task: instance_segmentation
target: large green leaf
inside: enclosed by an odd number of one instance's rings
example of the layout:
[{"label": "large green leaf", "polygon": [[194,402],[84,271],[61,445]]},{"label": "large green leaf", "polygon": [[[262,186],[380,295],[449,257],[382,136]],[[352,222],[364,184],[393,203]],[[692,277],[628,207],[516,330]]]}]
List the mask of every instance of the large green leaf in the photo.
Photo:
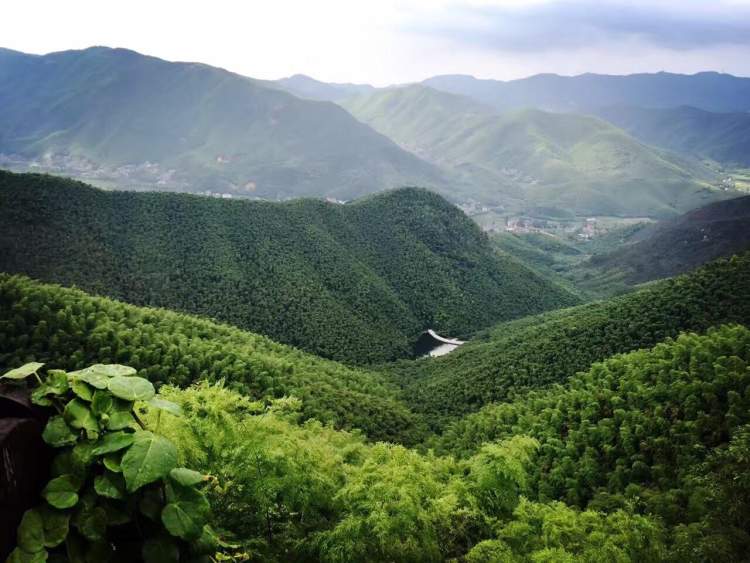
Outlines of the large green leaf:
[{"label": "large green leaf", "polygon": [[111,394],[103,390],[96,390],[94,393],[91,405],[92,412],[95,416],[100,417],[105,414],[109,415],[111,413],[113,406],[113,399]]},{"label": "large green leaf", "polygon": [[106,511],[101,507],[85,507],[79,514],[76,521],[80,533],[87,539],[94,542],[104,539],[106,531],[106,527],[108,522]]},{"label": "large green leaf", "polygon": [[192,486],[204,481],[204,475],[196,471],[186,468],[176,468],[170,471],[170,477],[179,484],[185,486]]},{"label": "large green leaf", "polygon": [[132,492],[143,486],[167,475],[177,464],[177,451],[174,445],[167,439],[147,431],[138,431],[135,435],[134,441],[122,458],[121,465],[127,486],[128,491]]},{"label": "large green leaf", "polygon": [[168,532],[174,536],[189,540],[197,539],[201,535],[203,527],[206,522],[203,516],[194,510],[194,506],[190,503],[177,502],[166,505],[162,511],[161,518],[164,525]]},{"label": "large green leaf", "polygon": [[36,509],[40,514],[42,518],[44,537],[44,543],[45,547],[50,548],[58,546],[64,541],[68,534],[69,526],[70,514],[44,506]]},{"label": "large green leaf", "polygon": [[155,391],[153,386],[149,380],[140,377],[126,376],[117,376],[110,379],[108,383],[108,388],[113,395],[119,398],[131,401],[147,401],[154,397]]},{"label": "large green leaf", "polygon": [[53,416],[47,423],[42,435],[44,441],[51,446],[58,448],[74,444],[78,440],[76,436],[67,424],[62,416]]},{"label": "large green leaf", "polygon": [[[111,413],[106,420],[106,425],[107,429],[112,431],[116,430],[120,430],[128,428],[138,428],[138,425],[131,412],[120,411],[116,411]],[[102,418],[102,422],[104,423],[106,419]]]},{"label": "large green leaf", "polygon": [[162,521],[170,534],[188,540],[194,540],[200,536],[209,514],[210,506],[204,494],[191,486],[185,486],[175,483],[167,483],[166,490],[167,504],[162,511]]},{"label": "large green leaf", "polygon": [[13,369],[7,372],[2,376],[0,376],[0,379],[18,379],[16,380],[24,379],[33,374],[37,372],[44,364],[36,362],[30,362],[18,368]]},{"label": "large green leaf", "polygon": [[99,427],[97,421],[87,404],[79,399],[72,399],[66,406],[64,412],[65,421],[72,427],[76,429],[83,429],[89,432],[99,432]]},{"label": "large green leaf", "polygon": [[109,433],[100,438],[92,451],[93,455],[103,455],[118,451],[129,446],[133,443],[135,435],[133,433],[121,431]]},{"label": "large green leaf", "polygon": [[148,401],[148,405],[151,407],[162,410],[171,414],[175,416],[182,416],[182,411],[181,407],[177,404],[171,401],[166,400],[159,397],[154,397]]},{"label": "large green leaf", "polygon": [[52,406],[52,401],[47,397],[51,395],[58,396],[64,394],[68,389],[68,382],[66,373],[61,370],[49,370],[42,385],[38,386],[32,393],[31,398],[33,403],[43,406]]},{"label": "large green leaf", "polygon": [[44,550],[44,528],[42,516],[38,510],[31,509],[25,512],[23,516],[17,532],[18,547],[24,551],[30,553],[35,553]]},{"label": "large green leaf", "polygon": [[97,372],[90,367],[84,369],[68,373],[68,377],[71,383],[77,381],[84,382],[98,389],[106,389],[110,378],[107,375]]},{"label": "large green leaf", "polygon": [[101,475],[96,477],[94,484],[95,491],[101,496],[114,499],[123,499],[125,494],[125,484],[122,475],[108,471]]},{"label": "large green leaf", "polygon": [[103,461],[104,466],[109,470],[116,473],[122,473],[121,462],[121,456],[119,452],[115,453],[104,456]]},{"label": "large green leaf", "polygon": [[54,478],[46,485],[41,494],[48,502],[52,506],[59,509],[65,509],[74,506],[78,503],[78,496],[79,482],[71,475],[67,474]]},{"label": "large green leaf", "polygon": [[90,402],[92,401],[94,391],[92,387],[88,384],[82,381],[74,380],[70,383],[70,387],[77,396],[85,401]]},{"label": "large green leaf", "polygon": [[107,377],[128,376],[132,376],[137,373],[137,369],[128,366],[117,364],[94,364],[88,368],[91,372],[107,376]]}]

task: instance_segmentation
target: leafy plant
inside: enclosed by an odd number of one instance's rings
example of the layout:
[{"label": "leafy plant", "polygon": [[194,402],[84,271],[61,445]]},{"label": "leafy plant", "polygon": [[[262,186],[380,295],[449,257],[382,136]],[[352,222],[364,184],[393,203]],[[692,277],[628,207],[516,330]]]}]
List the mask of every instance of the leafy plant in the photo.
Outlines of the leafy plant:
[{"label": "leafy plant", "polygon": [[201,488],[211,477],[178,465],[177,449],[173,443],[146,426],[143,415],[148,409],[157,409],[157,428],[163,411],[180,417],[180,406],[157,397],[152,382],[137,376],[134,368],[115,364],[98,364],[76,371],[48,370],[43,378],[39,374],[42,363],[29,363],[4,374],[0,379],[22,382],[33,376],[37,384],[31,395],[32,403],[56,410],[43,431],[44,442],[59,450],[52,463],[51,479],[40,493],[46,502],[26,512],[17,531],[17,546],[8,559],[8,563],[45,561],[50,557],[77,562],[118,560],[162,563],[196,558],[209,560],[224,544],[208,524],[210,505]]}]

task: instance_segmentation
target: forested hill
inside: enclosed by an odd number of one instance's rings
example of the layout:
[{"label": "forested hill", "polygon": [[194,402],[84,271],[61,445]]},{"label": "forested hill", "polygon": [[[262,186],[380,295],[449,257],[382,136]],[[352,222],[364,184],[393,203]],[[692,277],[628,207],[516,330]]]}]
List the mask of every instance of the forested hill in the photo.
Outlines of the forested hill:
[{"label": "forested hill", "polygon": [[719,180],[714,171],[701,164],[643,144],[620,129],[595,117],[524,110],[497,115],[490,109],[470,99],[418,85],[377,91],[349,99],[343,104],[353,115],[424,159],[452,172],[470,187],[458,186],[467,196],[513,209],[543,206],[573,211],[576,215],[603,215],[664,217],[674,215],[728,196],[714,186]]},{"label": "forested hill", "polygon": [[681,331],[702,331],[712,326],[726,322],[750,323],[750,252],[737,257],[713,262],[688,275],[662,281],[624,296],[499,325],[445,357],[399,364],[393,367],[394,378],[405,388],[405,401],[416,411],[425,413],[435,428],[441,428],[447,421],[497,401],[503,401],[523,391],[565,381],[569,377],[612,355],[651,346],[668,337],[674,337]]},{"label": "forested hill", "polygon": [[213,317],[326,357],[355,362],[373,362],[409,356],[418,334],[428,327],[453,336],[462,336],[493,323],[576,303],[576,298],[512,260],[494,253],[484,235],[461,211],[433,193],[417,189],[402,189],[345,205],[309,200],[280,203],[223,200],[179,194],[106,192],[57,177],[0,172],[0,270],[70,285],[135,304],[159,306]]},{"label": "forested hill", "polygon": [[614,272],[619,272],[627,283],[632,284],[677,275],[691,270],[713,259],[750,249],[750,195],[735,199],[711,204],[676,218],[663,221],[638,232],[633,243],[603,255],[595,255],[588,264],[592,270],[596,270],[610,277]]},{"label": "forested hill", "polygon": [[299,99],[273,85],[203,64],[170,62],[124,49],[94,47],[39,56],[10,51],[0,52],[0,153],[16,156],[31,163],[127,189],[228,192],[272,198],[326,195],[346,199],[410,183],[428,186],[441,185],[442,173],[361,123],[333,103]]},{"label": "forested hill", "polygon": [[273,341],[265,337],[196,317],[165,310],[138,307],[90,295],[78,290],[40,283],[23,277],[0,274],[0,371],[30,360],[45,362],[51,367],[71,370],[99,362],[128,364],[157,385],[166,384],[185,387],[199,380],[225,381],[226,385],[252,398],[269,400],[290,395],[302,400],[302,418],[312,418],[344,428],[358,428],[374,439],[413,442],[422,436],[420,423],[398,399],[398,389],[387,384],[380,375],[319,358]]}]

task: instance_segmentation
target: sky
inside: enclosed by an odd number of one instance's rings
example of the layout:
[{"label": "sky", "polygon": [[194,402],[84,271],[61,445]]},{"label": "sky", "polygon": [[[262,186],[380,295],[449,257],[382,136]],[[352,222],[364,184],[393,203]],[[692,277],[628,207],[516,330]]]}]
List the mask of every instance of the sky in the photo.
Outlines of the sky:
[{"label": "sky", "polygon": [[100,45],[123,47],[170,60],[203,62],[256,78],[271,79],[302,73],[329,82],[363,82],[379,86],[416,81],[439,74],[464,74],[506,80],[547,72],[570,75],[591,72],[615,74],[666,71],[686,73],[712,70],[750,77],[750,0],[306,0],[209,0],[2,0],[0,46],[35,54]]}]

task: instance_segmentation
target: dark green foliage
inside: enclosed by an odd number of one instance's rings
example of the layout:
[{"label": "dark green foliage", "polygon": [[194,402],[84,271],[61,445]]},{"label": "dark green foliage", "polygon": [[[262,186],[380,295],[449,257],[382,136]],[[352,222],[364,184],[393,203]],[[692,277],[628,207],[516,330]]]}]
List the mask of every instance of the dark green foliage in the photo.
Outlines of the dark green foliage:
[{"label": "dark green foliage", "polygon": [[216,318],[329,358],[360,363],[408,357],[419,334],[427,328],[458,337],[497,322],[578,302],[570,293],[539,277],[511,258],[497,256],[477,226],[440,196],[418,189],[400,189],[344,206],[311,200],[282,203],[227,201],[174,194],[105,192],[59,178],[0,172],[0,269],[73,286],[139,305],[161,306]]},{"label": "dark green foliage", "polygon": [[630,244],[601,255],[597,255],[584,265],[589,272],[619,272],[627,283],[633,284],[676,275],[689,271],[711,260],[747,250],[750,246],[750,195],[734,199],[711,204],[676,218],[667,220],[646,228],[637,233]]},{"label": "dark green foliage", "polygon": [[[203,492],[195,487],[206,480],[203,475],[185,468],[178,468],[177,449],[171,441],[151,431],[138,416],[138,412],[152,408],[153,388],[147,380],[134,375],[136,371],[117,365],[95,365],[77,372],[50,370],[43,380],[39,374],[39,362],[25,365],[25,380],[33,375],[38,383],[32,401],[41,406],[52,407],[65,414],[52,416],[44,429],[44,440],[58,450],[52,465],[51,479],[40,494],[47,503],[27,510],[18,529],[18,544],[8,561],[46,561],[50,554],[55,561],[62,557],[71,562],[122,560],[158,563],[215,553],[220,548],[220,541],[208,524],[210,506]],[[109,424],[115,413],[128,413],[132,422],[126,429],[112,431]],[[76,384],[92,387],[88,400],[81,401]],[[17,368],[1,378],[21,382]],[[151,510],[142,510],[145,499],[151,499]],[[138,403],[127,399],[134,394],[141,396]],[[195,474],[198,478],[186,481],[185,474]],[[148,393],[130,391],[148,388]]]},{"label": "dark green foliage", "polygon": [[405,390],[405,399],[414,409],[427,414],[433,425],[440,426],[448,419],[476,410],[489,403],[504,400],[526,388],[537,388],[564,380],[594,363],[615,354],[651,346],[684,330],[702,331],[714,325],[727,322],[750,323],[750,253],[739,257],[714,262],[689,275],[657,283],[640,291],[609,300],[502,324],[443,358],[396,364],[392,371]]},{"label": "dark green foliage", "polygon": [[[252,396],[270,398],[292,394],[304,400],[303,415],[348,428],[360,428],[374,438],[413,442],[421,437],[419,422],[398,399],[397,390],[378,375],[314,357],[261,336],[199,318],[156,309],[141,308],[87,295],[81,291],[33,282],[25,278],[0,273],[0,367],[10,367],[34,360],[41,360],[68,370],[80,369],[94,362],[128,364],[158,386],[165,383],[185,386],[199,379],[226,380],[230,386]],[[117,413],[110,418],[110,425],[129,424],[129,417]],[[88,419],[82,418],[82,428]]]},{"label": "dark green foliage", "polygon": [[695,544],[699,537],[702,549],[713,554],[706,559],[720,561],[724,550],[728,560],[737,560],[750,545],[746,528],[750,499],[747,477],[748,427],[750,420],[750,330],[737,325],[710,330],[705,337],[687,333],[648,350],[616,356],[548,390],[533,392],[511,403],[491,405],[451,426],[437,443],[440,450],[468,456],[483,443],[525,433],[541,443],[530,475],[537,500],[562,500],[571,505],[598,510],[611,510],[631,505],[662,518],[668,525],[679,525],[675,541]]}]

